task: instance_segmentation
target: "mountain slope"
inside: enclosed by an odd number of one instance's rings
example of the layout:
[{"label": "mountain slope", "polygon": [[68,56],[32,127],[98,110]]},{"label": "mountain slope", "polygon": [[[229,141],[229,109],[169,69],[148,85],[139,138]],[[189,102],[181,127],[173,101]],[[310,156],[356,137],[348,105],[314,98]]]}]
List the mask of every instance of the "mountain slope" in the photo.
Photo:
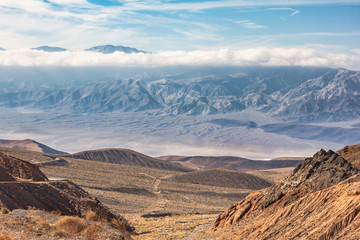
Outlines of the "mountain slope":
[{"label": "mountain slope", "polygon": [[359,223],[356,217],[359,212],[358,201],[360,197],[357,189],[360,189],[360,177],[359,170],[338,154],[330,150],[326,152],[322,149],[311,158],[307,158],[304,163],[298,166],[289,177],[269,188],[254,192],[219,216],[213,226],[214,231],[224,229],[223,238],[230,237],[237,240],[241,235],[245,239],[290,239],[294,238],[301,239],[329,239],[353,234],[346,229],[351,228]]},{"label": "mountain slope", "polygon": [[65,152],[59,151],[40,143],[30,139],[20,140],[8,140],[0,139],[0,147],[12,148],[13,149],[27,150],[31,151],[47,153],[56,154],[68,154]]},{"label": "mountain slope", "polygon": [[85,151],[68,155],[64,155],[64,157],[67,157],[95,161],[112,163],[117,164],[138,166],[161,169],[167,170],[180,171],[192,171],[187,168],[177,164],[173,164],[162,161],[148,156],[128,149],[101,149],[99,150],[89,151]]},{"label": "mountain slope", "polygon": [[306,81],[299,86],[291,90],[282,96],[278,95],[279,108],[274,113],[279,115],[288,117],[290,120],[313,121],[338,121],[344,119],[349,119],[359,117],[359,113],[360,107],[359,103],[360,99],[360,72],[344,70],[333,70],[320,77]]}]

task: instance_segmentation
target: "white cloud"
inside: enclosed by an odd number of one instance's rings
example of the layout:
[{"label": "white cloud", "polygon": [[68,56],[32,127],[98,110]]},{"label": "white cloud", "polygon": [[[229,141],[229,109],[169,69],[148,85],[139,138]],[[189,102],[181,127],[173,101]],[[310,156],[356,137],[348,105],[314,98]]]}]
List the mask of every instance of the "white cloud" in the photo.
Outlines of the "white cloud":
[{"label": "white cloud", "polygon": [[32,66],[146,66],[144,67],[187,65],[223,65],[246,66],[260,65],[265,66],[296,66],[294,65],[307,66],[343,67],[345,68],[359,70],[360,62],[360,56],[340,53],[334,53],[308,48],[254,48],[233,50],[229,49],[206,50],[190,51],[161,51],[149,54],[126,54],[121,52],[117,52],[112,54],[103,54],[95,52],[78,51],[72,52],[59,52],[53,53],[24,49],[5,51],[0,52],[0,65],[11,66],[11,65]]},{"label": "white cloud", "polygon": [[359,54],[360,54],[360,49],[353,49],[352,52]]},{"label": "white cloud", "polygon": [[299,13],[300,13],[300,11],[292,8],[269,8],[266,10],[277,11],[285,11],[283,10],[287,11],[291,11],[291,14],[289,15],[293,16]]},{"label": "white cloud", "polygon": [[224,19],[226,20],[234,23],[239,25],[244,28],[253,29],[267,28],[265,26],[257,24],[249,20],[240,20]]},{"label": "white cloud", "polygon": [[199,2],[175,3],[166,3],[159,1],[125,1],[124,4],[123,9],[134,10],[141,10],[164,11],[172,10],[179,11],[177,10],[199,11],[209,9],[219,8],[240,7],[268,6],[278,6],[289,5],[293,6],[304,5],[329,4],[335,4],[339,3],[343,4],[350,3],[360,3],[360,0],[307,0],[294,0],[290,2],[289,1],[275,0],[276,1],[260,0],[256,1],[250,0],[227,0],[223,1],[209,1]]}]

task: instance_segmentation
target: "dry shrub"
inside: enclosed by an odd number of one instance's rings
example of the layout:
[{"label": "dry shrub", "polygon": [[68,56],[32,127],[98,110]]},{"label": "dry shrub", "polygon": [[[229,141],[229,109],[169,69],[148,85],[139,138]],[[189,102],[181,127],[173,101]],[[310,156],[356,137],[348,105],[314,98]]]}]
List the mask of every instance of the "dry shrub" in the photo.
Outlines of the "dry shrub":
[{"label": "dry shrub", "polygon": [[1,207],[0,212],[0,213],[5,214],[9,213],[9,210],[5,207]]},{"label": "dry shrub", "polygon": [[61,217],[54,225],[57,231],[62,231],[71,235],[78,234],[84,230],[87,226],[87,224],[85,220],[81,218],[77,217],[69,216],[63,216],[65,217]]},{"label": "dry shrub", "polygon": [[37,207],[33,206],[27,206],[27,210],[39,210]]},{"label": "dry shrub", "polygon": [[111,223],[116,226],[116,229],[117,227],[120,231],[124,232],[127,232],[127,227],[125,223],[125,222],[120,219],[117,219],[113,218],[112,220],[111,218]]},{"label": "dry shrub", "polygon": [[91,225],[91,226],[87,228],[84,232],[84,235],[88,238],[86,239],[93,240],[94,240],[98,238],[98,233],[99,233],[103,231],[103,228],[101,226],[97,225]]},{"label": "dry shrub", "polygon": [[51,211],[50,213],[54,215],[60,216],[63,214],[59,211]]},{"label": "dry shrub", "polygon": [[89,211],[85,213],[85,219],[94,221],[98,221],[99,219],[98,214],[93,211]]},{"label": "dry shrub", "polygon": [[5,232],[1,232],[3,233],[0,233],[0,240],[14,240],[14,237],[11,235]]}]

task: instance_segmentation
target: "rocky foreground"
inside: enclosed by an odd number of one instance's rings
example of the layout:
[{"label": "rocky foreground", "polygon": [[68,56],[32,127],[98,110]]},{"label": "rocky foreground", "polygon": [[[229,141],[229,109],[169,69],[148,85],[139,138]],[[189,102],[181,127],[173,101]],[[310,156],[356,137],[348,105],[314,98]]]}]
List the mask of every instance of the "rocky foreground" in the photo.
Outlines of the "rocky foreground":
[{"label": "rocky foreground", "polygon": [[308,158],[294,170],[292,174],[281,182],[265,189],[254,192],[219,216],[213,225],[212,230],[221,232],[220,239],[357,239],[360,234],[360,177],[358,164],[359,160],[360,144],[355,146],[347,147],[337,152],[320,150],[312,158]]},{"label": "rocky foreground", "polygon": [[[114,238],[110,237],[109,239],[130,239],[129,234],[133,229],[123,217],[114,214],[94,197],[75,184],[68,180],[56,181],[49,181],[45,174],[40,171],[39,167],[30,163],[14,157],[12,157],[0,152],[0,205],[1,209],[0,220],[0,226],[5,226],[0,228],[0,239],[4,239],[1,234],[9,233],[13,233],[9,239],[17,239],[21,237],[27,237],[31,239],[51,239],[56,236],[57,232],[62,231],[61,236],[69,238],[83,233],[83,230],[90,231],[87,226],[100,226],[99,229],[111,229],[111,225],[115,226],[120,225],[120,231],[113,228],[112,233],[107,234],[109,237],[113,232]],[[83,229],[77,229],[73,234],[65,229],[55,224],[61,224],[65,221],[68,227],[79,223]],[[41,216],[37,218],[29,209],[35,209],[40,210]],[[99,223],[91,224],[85,221],[84,217],[100,221]],[[29,221],[33,218],[43,220],[41,224],[36,221]],[[74,217],[69,219],[60,219],[63,215]],[[59,221],[59,223],[53,223],[48,219],[54,219]],[[27,225],[31,226],[31,229],[37,229],[34,234]],[[55,214],[56,216],[51,217],[51,213]],[[21,218],[20,214],[26,216]],[[42,229],[42,225],[47,227]],[[92,227],[94,232],[96,227]],[[40,237],[45,234],[45,238]]]}]

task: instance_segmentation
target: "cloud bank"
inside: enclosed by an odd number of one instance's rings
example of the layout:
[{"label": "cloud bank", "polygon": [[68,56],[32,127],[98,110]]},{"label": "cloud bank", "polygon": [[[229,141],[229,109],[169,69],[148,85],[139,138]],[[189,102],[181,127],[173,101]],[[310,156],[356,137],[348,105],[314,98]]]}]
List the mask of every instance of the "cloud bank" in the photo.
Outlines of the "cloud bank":
[{"label": "cloud bank", "polygon": [[360,54],[333,53],[310,48],[271,48],[260,47],[234,50],[228,49],[185,51],[161,51],[147,54],[141,53],[128,54],[121,52],[116,52],[112,54],[106,54],[84,51],[48,52],[26,49],[4,51],[0,51],[0,65],[5,66],[107,66],[135,66],[152,67],[165,66],[188,65],[197,65],[195,66],[207,65],[222,66],[220,65],[239,66],[311,66],[334,67],[341,67],[349,69],[360,70]]}]

